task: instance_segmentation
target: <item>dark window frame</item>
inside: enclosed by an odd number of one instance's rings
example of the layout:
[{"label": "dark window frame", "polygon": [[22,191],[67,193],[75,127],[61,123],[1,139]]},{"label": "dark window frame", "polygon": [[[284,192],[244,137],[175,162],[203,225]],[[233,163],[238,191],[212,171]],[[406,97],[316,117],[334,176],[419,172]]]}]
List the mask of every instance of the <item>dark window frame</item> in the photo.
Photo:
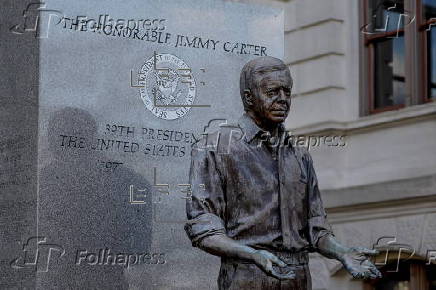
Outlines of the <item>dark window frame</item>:
[{"label": "dark window frame", "polygon": [[[360,106],[360,112],[361,116],[376,114],[382,112],[395,110],[414,105],[430,102],[434,102],[436,98],[429,98],[428,85],[428,81],[429,75],[427,66],[429,59],[427,53],[427,44],[428,38],[426,30],[429,24],[436,24],[436,19],[429,21],[425,21],[422,8],[423,0],[404,0],[404,8],[410,15],[415,17],[414,21],[397,31],[386,32],[382,32],[375,34],[370,34],[360,33],[360,72],[361,76],[360,93],[361,97]],[[374,44],[377,40],[384,39],[400,34],[401,32],[404,36],[405,46],[405,91],[406,97],[405,104],[394,105],[378,108],[374,108],[375,94],[375,53]],[[373,12],[369,10],[370,0],[360,1],[360,27],[363,29],[368,25]],[[404,20],[408,22],[409,18]]]},{"label": "dark window frame", "polygon": [[421,50],[420,50],[422,57],[421,63],[424,71],[423,73],[422,84],[421,84],[424,88],[422,95],[422,103],[432,102],[436,100],[431,98],[429,96],[428,84],[429,76],[428,69],[429,59],[427,47],[428,47],[428,36],[427,29],[430,24],[436,25],[436,19],[426,20],[423,16],[423,9],[422,0],[417,0],[419,4],[417,11],[419,14],[418,34],[420,34],[420,46]]}]

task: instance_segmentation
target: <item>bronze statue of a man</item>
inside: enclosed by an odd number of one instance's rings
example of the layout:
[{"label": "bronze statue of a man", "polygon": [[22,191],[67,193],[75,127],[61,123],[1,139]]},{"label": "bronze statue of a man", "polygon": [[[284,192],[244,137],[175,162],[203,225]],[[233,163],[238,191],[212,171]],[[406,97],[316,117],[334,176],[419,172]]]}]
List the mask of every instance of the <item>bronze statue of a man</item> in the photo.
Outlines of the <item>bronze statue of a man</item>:
[{"label": "bronze statue of a man", "polygon": [[[321,199],[316,176],[310,154],[303,148],[291,144],[282,124],[290,111],[292,80],[289,69],[281,60],[271,57],[261,57],[248,62],[241,71],[240,90],[245,113],[237,124],[241,132],[226,134],[217,132],[193,145],[190,175],[190,183],[193,189],[192,199],[187,201],[187,211],[188,221],[185,228],[193,244],[207,252],[222,258],[218,282],[219,289],[311,289],[311,281],[308,265],[308,252],[316,251],[327,257],[339,260],[354,278],[375,278],[382,275],[368,259],[368,255],[376,254],[376,251],[362,248],[348,248],[336,241],[327,222],[326,215]],[[209,138],[213,140],[217,138],[228,146],[228,154],[220,154],[216,149],[205,144]]]}]

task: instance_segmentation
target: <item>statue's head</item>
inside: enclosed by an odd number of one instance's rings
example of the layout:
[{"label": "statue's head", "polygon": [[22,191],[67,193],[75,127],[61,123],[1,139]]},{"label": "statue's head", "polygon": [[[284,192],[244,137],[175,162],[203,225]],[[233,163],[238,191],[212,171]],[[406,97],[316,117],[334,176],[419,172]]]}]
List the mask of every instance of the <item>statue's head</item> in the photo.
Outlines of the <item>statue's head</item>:
[{"label": "statue's head", "polygon": [[249,62],[243,67],[240,77],[240,93],[245,111],[259,124],[263,124],[267,126],[274,126],[284,122],[289,112],[291,101],[291,91],[293,83],[289,69],[282,60],[267,56],[254,59]]}]

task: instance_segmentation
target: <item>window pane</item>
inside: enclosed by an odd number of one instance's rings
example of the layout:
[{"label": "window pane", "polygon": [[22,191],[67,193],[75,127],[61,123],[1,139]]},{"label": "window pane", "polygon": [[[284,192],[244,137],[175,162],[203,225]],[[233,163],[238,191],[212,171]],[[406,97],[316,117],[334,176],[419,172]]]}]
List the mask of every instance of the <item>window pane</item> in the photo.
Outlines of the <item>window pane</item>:
[{"label": "window pane", "polygon": [[431,30],[427,32],[428,39],[427,42],[428,68],[427,66],[428,74],[428,98],[435,99],[436,97],[436,27],[432,26]]},{"label": "window pane", "polygon": [[410,270],[409,263],[400,262],[398,271],[391,271],[397,267],[395,262],[389,265],[385,268],[381,269],[383,276],[381,280],[377,281],[375,286],[375,290],[416,290],[410,288]]},{"label": "window pane", "polygon": [[378,285],[377,284],[376,290],[414,290],[409,288],[409,282],[407,281],[386,281],[384,282],[383,282]]},{"label": "window pane", "polygon": [[436,265],[431,265],[426,267],[427,269],[427,277],[430,283],[430,287],[429,290],[436,290]]},{"label": "window pane", "polygon": [[404,0],[370,0],[369,3],[369,15],[368,15],[371,25],[367,27],[370,33],[380,33],[387,32],[396,31],[404,27],[404,15],[402,16],[400,15],[404,14]]},{"label": "window pane", "polygon": [[424,16],[426,20],[430,20],[432,18],[436,18],[436,0],[424,0],[422,1],[423,5],[423,10]]},{"label": "window pane", "polygon": [[385,107],[404,104],[406,99],[405,82],[405,56],[404,37],[402,36],[392,38],[386,38],[374,42],[375,70],[374,76],[375,92],[374,109],[379,109]]}]

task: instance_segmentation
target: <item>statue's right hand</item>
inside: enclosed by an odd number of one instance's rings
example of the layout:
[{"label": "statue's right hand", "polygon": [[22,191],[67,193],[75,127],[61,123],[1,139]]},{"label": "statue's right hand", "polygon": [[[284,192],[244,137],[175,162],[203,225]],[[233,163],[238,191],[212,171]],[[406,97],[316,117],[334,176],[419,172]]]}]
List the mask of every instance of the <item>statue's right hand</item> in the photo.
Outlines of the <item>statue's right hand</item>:
[{"label": "statue's right hand", "polygon": [[268,275],[276,278],[280,280],[286,280],[295,279],[295,275],[294,271],[290,270],[283,274],[277,272],[273,267],[273,263],[280,267],[284,267],[287,265],[283,261],[273,254],[265,250],[258,250],[253,254],[254,263],[263,271]]}]

